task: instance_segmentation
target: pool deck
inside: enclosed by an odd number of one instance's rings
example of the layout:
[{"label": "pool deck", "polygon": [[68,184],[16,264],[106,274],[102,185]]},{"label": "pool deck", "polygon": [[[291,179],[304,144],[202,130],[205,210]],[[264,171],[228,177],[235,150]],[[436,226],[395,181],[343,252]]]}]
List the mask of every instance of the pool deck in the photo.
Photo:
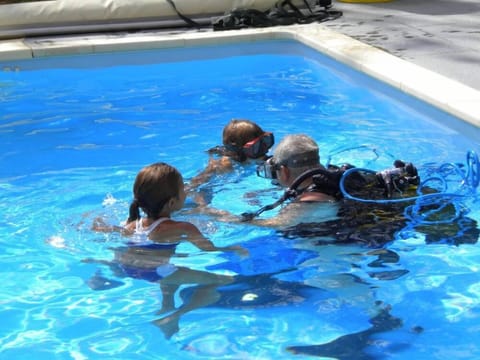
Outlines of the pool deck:
[{"label": "pool deck", "polygon": [[0,60],[10,62],[12,66],[3,66],[4,71],[15,70],[15,59],[71,54],[163,48],[229,43],[236,41],[252,41],[274,39],[296,39],[354,68],[364,72],[403,91],[431,104],[480,128],[480,20],[480,2],[476,0],[394,0],[386,3],[348,3],[334,2],[333,9],[344,11],[341,18],[320,24],[301,25],[232,31],[214,32],[209,29],[199,31],[186,29],[141,31],[132,33],[95,34],[31,38],[0,41]]},{"label": "pool deck", "polygon": [[480,0],[394,0],[386,3],[350,3],[334,2],[334,9],[343,11],[343,16],[336,20],[323,24],[329,28],[386,51],[400,58],[441,74],[476,89],[480,91]]}]

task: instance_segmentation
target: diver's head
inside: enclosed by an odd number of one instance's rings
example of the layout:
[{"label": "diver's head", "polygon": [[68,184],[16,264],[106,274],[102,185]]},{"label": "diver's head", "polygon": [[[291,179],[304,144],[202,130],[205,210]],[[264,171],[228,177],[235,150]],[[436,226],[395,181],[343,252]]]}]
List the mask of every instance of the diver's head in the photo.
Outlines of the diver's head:
[{"label": "diver's head", "polygon": [[263,157],[274,144],[274,138],[273,133],[266,132],[258,125],[250,120],[242,119],[233,119],[223,128],[223,146],[229,151],[231,156],[236,160],[242,162],[250,158],[255,159]]},{"label": "diver's head", "polygon": [[320,159],[318,146],[314,140],[308,136],[303,134],[296,134],[294,135],[287,135],[276,147],[273,156],[257,169],[257,174],[260,176],[277,180],[279,184],[286,187],[290,186],[297,177],[306,171],[320,166]]}]

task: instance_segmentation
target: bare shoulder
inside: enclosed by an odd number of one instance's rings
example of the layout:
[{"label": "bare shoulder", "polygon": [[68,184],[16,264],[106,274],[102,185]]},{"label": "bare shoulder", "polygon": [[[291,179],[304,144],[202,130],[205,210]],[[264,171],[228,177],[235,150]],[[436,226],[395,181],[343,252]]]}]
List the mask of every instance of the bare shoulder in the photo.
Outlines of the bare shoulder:
[{"label": "bare shoulder", "polygon": [[331,196],[323,193],[317,192],[304,192],[306,193],[302,193],[299,199],[299,202],[334,202],[337,200]]},{"label": "bare shoulder", "polygon": [[209,172],[218,173],[223,173],[232,170],[233,164],[231,159],[227,156],[222,156],[222,157],[218,159],[210,158],[209,163],[207,167],[207,171]]},{"label": "bare shoulder", "polygon": [[175,227],[180,230],[183,231],[191,233],[196,233],[194,234],[200,233],[199,229],[193,224],[189,222],[183,221],[174,221],[172,219],[172,223],[173,222]]},{"label": "bare shoulder", "polygon": [[201,235],[200,231],[196,226],[191,223],[184,221],[167,220],[163,222],[153,230],[149,237],[153,240],[157,240],[174,239],[178,240],[178,239],[187,237],[197,236]]},{"label": "bare shoulder", "polygon": [[186,189],[188,193],[188,191],[193,191],[197,187],[202,184],[207,182],[216,174],[221,174],[229,172],[233,170],[233,164],[230,158],[226,156],[222,156],[221,158],[217,159],[213,157],[210,158],[207,167],[201,172],[191,179]]}]

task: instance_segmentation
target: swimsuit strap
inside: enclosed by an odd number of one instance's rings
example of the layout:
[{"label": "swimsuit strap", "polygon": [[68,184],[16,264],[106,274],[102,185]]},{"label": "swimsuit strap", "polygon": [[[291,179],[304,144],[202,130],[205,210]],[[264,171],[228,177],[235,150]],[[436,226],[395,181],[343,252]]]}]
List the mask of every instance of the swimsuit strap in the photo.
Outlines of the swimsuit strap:
[{"label": "swimsuit strap", "polygon": [[141,233],[146,234],[144,235],[149,236],[152,231],[160,224],[165,221],[171,219],[167,217],[163,217],[156,220],[146,228],[143,228],[142,219],[137,219],[136,224],[136,230],[135,232],[140,234]]}]

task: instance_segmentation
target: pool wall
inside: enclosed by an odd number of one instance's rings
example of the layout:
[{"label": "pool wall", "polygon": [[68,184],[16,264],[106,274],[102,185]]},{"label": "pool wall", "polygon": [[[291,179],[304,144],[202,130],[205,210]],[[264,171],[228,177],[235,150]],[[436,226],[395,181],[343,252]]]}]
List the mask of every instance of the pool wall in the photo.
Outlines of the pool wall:
[{"label": "pool wall", "polygon": [[221,32],[209,32],[183,31],[175,33],[169,32],[152,32],[69,36],[7,40],[0,42],[0,60],[3,71],[18,71],[15,60],[66,55],[172,48],[229,44],[237,42],[249,42],[271,40],[296,40],[350,67],[385,83],[475,126],[480,128],[480,92],[456,81],[396,57],[384,51],[365,44],[349,37],[330,30],[319,24],[304,25],[257,29],[249,29]]}]

